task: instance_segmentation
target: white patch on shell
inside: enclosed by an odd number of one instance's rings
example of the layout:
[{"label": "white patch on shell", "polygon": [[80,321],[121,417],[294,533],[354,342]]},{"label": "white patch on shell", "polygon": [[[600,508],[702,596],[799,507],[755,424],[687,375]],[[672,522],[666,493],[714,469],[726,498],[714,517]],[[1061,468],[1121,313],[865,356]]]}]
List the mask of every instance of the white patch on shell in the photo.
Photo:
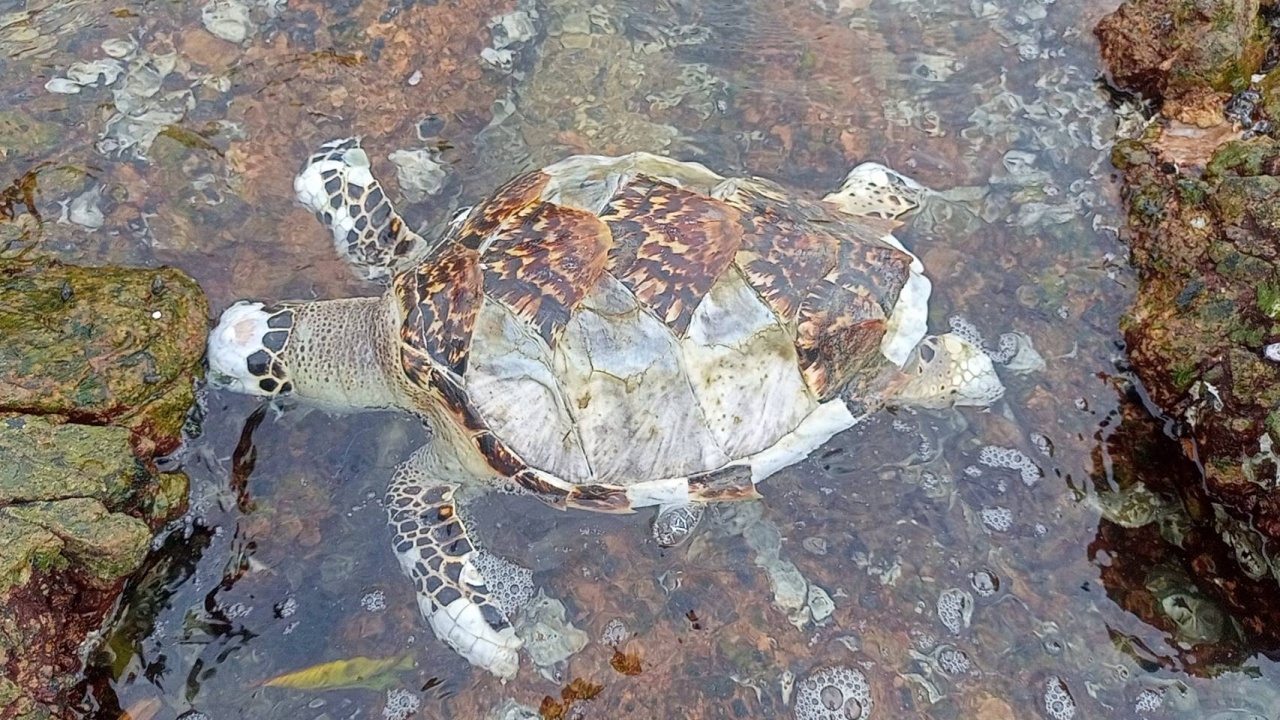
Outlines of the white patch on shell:
[{"label": "white patch on shell", "polygon": [[844,400],[836,399],[819,405],[790,433],[782,437],[772,446],[748,458],[752,471],[752,483],[758,483],[780,470],[803,460],[837,433],[853,426],[859,420],[851,414]]},{"label": "white patch on shell", "polygon": [[607,190],[625,186],[637,174],[648,175],[678,187],[701,193],[710,193],[712,187],[724,179],[701,164],[681,161],[645,152],[636,152],[627,155],[615,157],[588,155],[576,155],[543,168],[550,179],[541,196],[544,200],[586,210],[598,214],[614,193]]},{"label": "white patch on shell", "polygon": [[723,276],[696,308],[681,348],[690,384],[717,444],[729,458],[739,458],[765,449],[796,427],[817,405],[801,376],[793,338],[760,298],[735,271]]},{"label": "white patch on shell", "polygon": [[914,260],[912,270],[900,293],[886,324],[880,347],[882,354],[900,368],[904,366],[913,350],[923,339],[927,332],[928,305],[931,292],[931,281],[913,267],[920,261]]},{"label": "white patch on shell", "polygon": [[660,505],[675,505],[684,504],[689,501],[689,486],[687,478],[670,478],[636,483],[627,488],[627,496],[631,507],[636,508]]},{"label": "white patch on shell", "polygon": [[258,302],[240,301],[227,308],[222,314],[217,325],[210,334],[207,346],[207,355],[210,371],[210,379],[216,384],[236,392],[254,395],[265,395],[258,385],[259,379],[249,374],[247,368],[247,357],[263,347],[262,337],[270,330],[267,324],[270,316],[263,311],[264,305]]},{"label": "white patch on shell", "polygon": [[[854,425],[859,420],[852,415],[843,401],[834,400],[818,405],[796,428],[779,439],[771,446],[755,454],[727,464],[731,466],[750,466],[752,484],[757,484],[780,470],[803,460],[837,433]],[[626,489],[631,508],[688,503],[690,498],[687,478],[680,477],[634,483]]]},{"label": "white patch on shell", "polygon": [[574,418],[561,391],[558,379],[551,370],[550,350],[529,325],[519,320],[501,304],[485,300],[474,329],[469,366],[465,378],[470,398],[495,435],[503,439],[525,462],[572,482],[590,482],[592,474],[574,425]]},{"label": "white patch on shell", "polygon": [[433,608],[429,597],[419,595],[420,610],[438,637],[473,665],[484,669],[505,680],[513,679],[517,673],[519,664],[518,651],[524,643],[509,626],[498,632],[488,625],[478,605],[466,597],[460,597],[444,607]]},{"label": "white patch on shell", "polygon": [[629,291],[620,282],[606,275],[583,301],[565,329],[554,353],[554,366],[572,410],[588,461],[598,482],[627,484],[651,478],[673,478],[723,466],[730,460],[715,442],[689,383],[676,340],[662,322],[640,308]]}]

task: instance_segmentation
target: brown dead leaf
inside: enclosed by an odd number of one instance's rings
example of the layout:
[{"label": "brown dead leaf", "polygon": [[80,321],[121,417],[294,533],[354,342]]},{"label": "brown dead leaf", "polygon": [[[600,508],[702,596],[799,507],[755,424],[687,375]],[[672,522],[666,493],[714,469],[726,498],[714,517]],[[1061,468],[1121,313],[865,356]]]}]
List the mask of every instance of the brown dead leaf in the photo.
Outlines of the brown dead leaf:
[{"label": "brown dead leaf", "polygon": [[629,676],[635,676],[641,674],[642,671],[641,660],[638,652],[633,651],[625,653],[616,649],[614,654],[610,661],[612,667],[621,674]]},{"label": "brown dead leaf", "polygon": [[560,691],[561,699],[559,702],[550,696],[545,696],[540,706],[539,713],[546,720],[561,720],[567,716],[569,710],[576,701],[588,701],[596,697],[603,689],[604,685],[576,678]]},{"label": "brown dead leaf", "polygon": [[162,709],[163,705],[160,699],[152,697],[134,703],[127,708],[122,715],[119,716],[118,720],[150,720]]}]

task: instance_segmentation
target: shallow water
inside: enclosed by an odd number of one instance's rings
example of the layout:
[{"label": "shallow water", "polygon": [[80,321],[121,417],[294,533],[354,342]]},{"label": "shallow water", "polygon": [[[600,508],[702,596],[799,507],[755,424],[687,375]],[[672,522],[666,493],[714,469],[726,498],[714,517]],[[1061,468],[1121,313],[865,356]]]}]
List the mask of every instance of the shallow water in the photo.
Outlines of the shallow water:
[{"label": "shallow water", "polygon": [[[880,414],[766,484],[764,520],[780,529],[783,556],[834,598],[836,610],[825,626],[796,629],[772,605],[769,583],[743,539],[705,531],[682,549],[662,552],[649,539],[648,518],[562,514],[522,498],[498,497],[476,511],[490,546],[524,565],[593,640],[553,682],[527,666],[507,686],[469,668],[429,635],[390,551],[378,498],[392,468],[427,437],[417,422],[398,415],[330,416],[297,408],[261,413],[253,399],[208,391],[201,434],[176,461],[192,478],[191,512],[165,534],[94,655],[84,704],[95,718],[336,718],[477,718],[509,699],[535,707],[576,677],[603,685],[600,695],[569,710],[569,717],[791,717],[781,676],[807,677],[824,664],[854,667],[868,678],[872,718],[1280,718],[1279,668],[1188,581],[1181,558],[1133,513],[1129,466],[1143,479],[1187,472],[1123,371],[1118,320],[1135,286],[1114,229],[1120,222],[1116,178],[1106,158],[1118,119],[1095,80],[1101,72],[1090,28],[1114,2],[813,0],[544,2],[368,0],[220,2],[204,18],[197,3],[0,2],[1,182],[35,187],[30,204],[6,192],[2,241],[86,263],[174,264],[197,277],[217,312],[238,297],[321,297],[374,292],[332,256],[328,234],[292,200],[292,174],[311,149],[326,139],[359,133],[389,191],[398,195],[392,151],[429,148],[448,170],[439,193],[400,208],[413,223],[438,224],[515,173],[575,152],[655,151],[699,161],[724,174],[755,173],[819,196],[861,160],[882,161],[938,191],[901,232],[934,278],[933,329],[961,318],[994,345],[1001,332],[1025,332],[1048,363],[1040,372],[1006,375],[1007,397],[989,410]],[[302,690],[263,686],[271,678],[327,661],[358,657],[411,659],[376,689]],[[615,618],[626,626],[625,652],[640,658],[639,676],[617,672],[601,635]],[[97,60],[98,83],[69,95],[45,90]],[[972,616],[953,618],[945,609],[956,588],[972,596]],[[524,9],[533,30],[491,19]]]}]

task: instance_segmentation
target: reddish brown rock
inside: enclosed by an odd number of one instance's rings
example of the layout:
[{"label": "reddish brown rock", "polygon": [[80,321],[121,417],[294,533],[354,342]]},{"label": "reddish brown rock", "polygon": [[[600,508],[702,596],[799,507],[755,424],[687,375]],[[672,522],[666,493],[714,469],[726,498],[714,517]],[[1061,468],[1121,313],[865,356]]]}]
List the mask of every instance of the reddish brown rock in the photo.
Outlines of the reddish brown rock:
[{"label": "reddish brown rock", "polygon": [[[1121,323],[1132,364],[1154,403],[1176,420],[1183,451],[1202,468],[1185,489],[1188,496],[1204,487],[1204,502],[1216,509],[1198,518],[1229,544],[1235,560],[1253,581],[1280,578],[1280,568],[1269,562],[1280,542],[1280,462],[1272,448],[1280,449],[1280,362],[1270,359],[1268,347],[1280,340],[1280,144],[1266,136],[1243,140],[1242,120],[1252,135],[1268,129],[1255,123],[1252,111],[1227,111],[1231,105],[1260,105],[1258,92],[1245,93],[1271,44],[1253,0],[1135,0],[1101,21],[1097,31],[1115,83],[1162,103],[1161,113],[1139,138],[1118,142],[1112,160],[1123,172],[1128,219],[1126,233],[1139,279],[1137,301]],[[1241,93],[1225,106],[1226,93]]]}]

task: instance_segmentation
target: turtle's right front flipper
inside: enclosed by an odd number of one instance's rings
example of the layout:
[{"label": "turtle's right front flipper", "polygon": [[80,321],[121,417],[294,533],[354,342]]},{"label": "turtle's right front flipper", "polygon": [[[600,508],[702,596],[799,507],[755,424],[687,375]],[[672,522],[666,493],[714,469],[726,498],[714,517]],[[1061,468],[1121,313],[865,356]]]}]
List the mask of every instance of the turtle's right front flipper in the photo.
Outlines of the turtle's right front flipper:
[{"label": "turtle's right front flipper", "polygon": [[336,252],[356,267],[358,274],[368,279],[386,279],[416,263],[429,251],[428,242],[407,227],[371,173],[369,159],[356,137],[326,142],[304,163],[294,182],[295,194],[304,206],[316,213],[321,222],[332,231]]},{"label": "turtle's right front flipper", "polygon": [[532,586],[531,572],[475,548],[456,506],[455,495],[458,485],[434,476],[430,446],[419,450],[397,468],[386,497],[388,520],[394,535],[395,552],[405,573],[415,582],[420,610],[437,636],[471,663],[503,679],[513,678],[518,670],[518,650],[523,646],[507,617],[528,599]]}]

